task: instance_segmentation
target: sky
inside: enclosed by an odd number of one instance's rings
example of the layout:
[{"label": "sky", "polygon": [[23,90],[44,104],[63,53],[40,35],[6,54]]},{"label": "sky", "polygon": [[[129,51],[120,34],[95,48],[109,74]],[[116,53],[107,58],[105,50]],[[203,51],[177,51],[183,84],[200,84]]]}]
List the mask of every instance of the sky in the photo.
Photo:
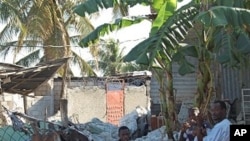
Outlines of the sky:
[{"label": "sky", "polygon": [[[142,22],[138,24],[133,25],[129,27],[124,28],[110,34],[104,37],[104,39],[107,38],[105,39],[111,38],[119,40],[120,46],[121,48],[125,48],[124,53],[125,54],[127,54],[134,46],[148,37],[151,27],[151,22],[145,20],[145,21]],[[94,25],[96,27],[102,24],[107,23],[111,23],[113,19],[112,16],[112,9],[108,9],[103,11],[105,11],[106,12],[101,12],[101,14],[98,18],[94,19],[92,19],[92,22]],[[147,6],[146,6],[137,5],[129,9],[129,14],[130,16],[134,16],[150,14],[150,8]]]},{"label": "sky", "polygon": [[[145,21],[140,24],[138,24],[129,28],[125,28],[119,31],[111,33],[110,35],[103,37],[106,38],[111,38],[118,39],[121,43],[122,46],[129,48],[129,46],[133,46],[137,43],[143,39],[144,39],[147,37],[150,30],[150,22],[147,22]],[[107,23],[111,23],[112,20],[114,20],[112,16],[112,9],[105,9],[100,12],[100,16],[92,18],[90,20],[94,26],[95,27],[97,27],[102,24]],[[149,7],[141,6],[135,6],[129,10],[130,15],[142,15],[146,13],[149,13]],[[81,56],[83,56],[84,59],[89,60],[91,56],[90,57],[89,52],[87,48],[82,50],[81,49],[81,54],[85,53],[83,54],[86,54]],[[0,23],[0,31],[3,29],[4,25]],[[4,61],[11,62],[10,59],[8,59]],[[76,50],[78,53],[77,49]]]},{"label": "sky", "polygon": [[[120,43],[120,47],[123,48],[125,48],[124,52],[124,56],[126,54],[136,45],[147,38],[148,38],[151,27],[151,22],[145,20],[145,21],[142,22],[126,28],[121,29],[118,31],[112,33],[107,36],[105,36],[105,38],[109,38],[118,39]],[[111,23],[113,19],[112,14],[112,9],[105,9],[100,12],[100,16],[90,19],[95,28],[96,27],[105,23]],[[132,16],[145,15],[150,14],[150,8],[149,6],[135,5],[135,6],[129,9],[129,15]],[[177,9],[186,4],[190,2],[192,0],[183,0],[182,2],[178,2],[177,7]]]},{"label": "sky", "polygon": [[[110,34],[104,37],[105,40],[105,38],[108,39],[109,38],[118,39],[120,43],[120,47],[123,48],[125,48],[123,54],[124,55],[125,55],[135,46],[139,43],[147,38],[148,38],[150,30],[151,30],[151,22],[146,20],[138,24],[132,25],[132,26],[121,29],[119,31],[113,32]],[[112,14],[112,9],[106,9],[101,11],[99,16],[98,17],[96,16],[91,19],[90,20],[92,24],[96,27],[105,23],[111,23],[113,19]],[[148,6],[137,5],[129,9],[129,15],[132,16],[145,15],[150,14],[150,7]],[[177,8],[177,9],[186,4],[190,2],[190,0],[183,0],[182,2],[178,3]],[[86,60],[91,59],[91,56],[90,58],[86,58]],[[87,49],[86,52],[88,52]]]},{"label": "sky", "polygon": [[[124,28],[118,31],[112,33],[103,37],[105,39],[111,38],[119,40],[120,46],[121,48],[125,48],[124,53],[123,55],[127,54],[134,46],[148,37],[151,27],[151,22],[150,22],[146,20],[142,22],[129,27]],[[102,24],[107,23],[111,23],[113,19],[112,11],[111,7],[110,9],[106,9],[101,11],[99,16],[97,16],[90,18],[91,23],[96,27],[97,27]],[[129,15],[132,16],[150,14],[150,7],[148,6],[137,5],[129,9]],[[79,55],[83,57],[84,60],[91,60],[92,58],[88,48],[81,49],[77,48],[79,49],[74,49]],[[184,0],[176,6],[180,7],[189,2],[191,1],[189,0]],[[4,62],[8,63],[12,63],[12,57],[10,54],[7,59]],[[81,73],[76,71],[75,74],[76,76],[81,75],[79,74]],[[2,30],[3,26],[4,25],[0,24],[0,31]],[[26,52],[21,52],[21,56],[26,54],[24,53]],[[0,56],[0,61],[3,61],[3,60]]]},{"label": "sky", "polygon": [[[119,40],[121,51],[123,47],[124,48],[123,55],[126,55],[134,46],[148,37],[151,27],[151,22],[147,21],[143,21],[143,22],[121,29],[118,31],[113,32],[101,38],[104,39],[112,39]],[[99,16],[97,18],[97,16],[90,18],[91,23],[96,27],[105,23],[111,23],[114,19],[113,20],[112,9],[110,8],[101,11]],[[150,12],[150,8],[145,6],[144,6],[137,5],[129,9],[129,15],[133,16],[149,14]],[[81,48],[81,54],[84,54],[88,56],[83,59],[87,60],[91,60],[93,58],[92,57],[89,52],[88,48],[84,50],[83,52]],[[80,72],[76,71],[74,73],[76,76],[80,74]],[[102,75],[101,71],[96,73],[101,76]]]}]

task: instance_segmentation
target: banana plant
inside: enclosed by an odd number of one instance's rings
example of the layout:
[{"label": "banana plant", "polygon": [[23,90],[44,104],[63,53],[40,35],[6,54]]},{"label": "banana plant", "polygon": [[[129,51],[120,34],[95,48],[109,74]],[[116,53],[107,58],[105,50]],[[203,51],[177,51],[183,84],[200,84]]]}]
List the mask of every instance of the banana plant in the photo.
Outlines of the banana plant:
[{"label": "banana plant", "polygon": [[104,8],[114,8],[114,10],[117,6],[122,7],[119,9],[127,9],[136,5],[137,4],[145,5],[147,6],[151,6],[152,12],[154,12],[150,15],[135,16],[129,17],[128,13],[124,14],[123,13],[121,18],[117,18],[113,23],[106,23],[97,27],[95,30],[81,40],[79,44],[83,47],[92,44],[96,42],[103,36],[112,32],[120,29],[126,27],[142,22],[144,20],[148,20],[153,21],[153,24],[151,32],[156,32],[163,23],[169,16],[171,16],[176,7],[177,0],[136,0],[138,1],[130,0],[124,0],[120,1],[114,0],[89,0],[87,1],[82,3],[76,6],[75,5],[74,12],[77,14],[82,17],[86,17],[86,14],[92,14],[97,12],[101,9]]},{"label": "banana plant", "polygon": [[[225,66],[230,67],[234,67],[239,69],[245,67],[249,65],[250,42],[249,37],[249,30],[248,32],[249,26],[249,10],[244,8],[243,1],[231,1],[229,6],[225,5],[221,6],[220,5],[211,8],[207,11],[201,13],[196,19],[203,24],[205,33],[206,33],[203,40],[204,46],[209,54],[212,54],[206,58],[204,57],[204,62],[206,62],[206,66],[210,65],[210,61],[215,61]],[[205,109],[210,101],[213,91],[211,83],[207,82],[207,85],[198,85],[198,93],[197,98],[197,103],[201,108]],[[210,73],[210,78],[212,78],[211,68],[207,67],[207,71],[203,71]],[[206,83],[206,76],[204,76],[202,80]],[[207,73],[203,73],[201,70],[201,73],[205,74]]]},{"label": "banana plant", "polygon": [[[143,20],[147,19],[152,21],[152,26],[150,34],[153,39],[149,41],[140,43],[140,45],[145,47],[136,50],[132,49],[130,56],[125,57],[125,61],[132,61],[138,59],[141,60],[136,62],[140,64],[145,64],[149,66],[156,65],[147,59],[147,53],[142,55],[142,52],[154,51],[153,52],[150,59],[156,60],[160,65],[161,69],[163,69],[164,73],[157,73],[159,78],[163,78],[163,74],[167,77],[168,81],[167,88],[164,82],[159,79],[160,86],[162,86],[159,92],[161,96],[161,100],[162,112],[165,118],[165,122],[167,126],[167,130],[169,138],[173,138],[173,133],[174,127],[177,120],[175,110],[175,106],[173,96],[173,89],[172,70],[171,57],[175,50],[176,41],[175,35],[182,39],[184,38],[182,32],[187,33],[188,27],[192,26],[192,22],[188,21],[190,17],[195,16],[193,12],[198,11],[193,9],[193,7],[186,11],[179,11],[179,13],[184,13],[182,16],[187,18],[179,22],[174,22],[168,23],[174,26],[170,28],[173,33],[166,36],[164,32],[156,32],[165,30],[169,28],[162,25],[172,16],[176,9],[177,0],[155,0],[153,1],[143,1],[145,5],[149,3],[153,12],[151,16],[147,15],[139,17],[135,17],[131,18],[126,17],[119,19],[117,19],[114,23],[101,25],[79,43],[82,46],[87,46],[94,43],[99,40],[100,37],[113,31],[137,23],[141,22]],[[88,10],[88,7],[90,7],[89,3],[84,3],[76,7],[75,12],[79,15],[84,17],[86,13],[96,12],[98,8]],[[104,5],[103,1],[99,1],[98,6],[102,8]],[[135,4],[129,2],[135,2],[127,0],[127,4],[132,6]],[[170,50],[161,52],[162,48],[171,48]],[[179,26],[181,26],[180,30],[176,30],[174,29]],[[111,6],[113,3],[110,2],[110,5],[106,6],[106,8]],[[161,54],[165,54],[167,56],[161,56]],[[142,1],[137,1],[137,3],[141,3]],[[158,38],[161,40],[157,42]],[[174,17],[173,20],[178,17]],[[124,0],[120,2],[125,2]],[[135,54],[138,56],[133,56]],[[161,43],[163,42],[168,44]],[[152,44],[156,44],[155,46]],[[152,19],[150,18],[155,17]],[[156,46],[161,45],[158,47]]]},{"label": "banana plant", "polygon": [[[208,5],[217,5],[212,7],[201,12],[195,17],[194,21],[196,25],[194,29],[198,40],[195,44],[180,48],[174,56],[172,60],[179,62],[181,67],[186,68],[186,64],[187,60],[186,56],[190,56],[194,57],[198,59],[197,82],[197,91],[195,97],[195,105],[199,107],[209,119],[209,115],[207,111],[207,107],[211,99],[214,95],[215,90],[213,69],[211,68],[218,66],[212,64],[218,64],[224,67],[233,67],[239,69],[244,67],[249,66],[249,55],[250,51],[249,28],[249,3],[243,3],[246,2],[242,0],[238,1],[225,1],[221,0],[216,2]],[[186,72],[184,69],[178,71],[180,74],[184,75],[189,72],[189,68]]]},{"label": "banana plant", "polygon": [[[125,61],[135,61],[140,64],[146,64],[151,66],[156,75],[156,77],[159,83],[160,88],[159,93],[160,93],[162,114],[164,115],[167,131],[168,137],[173,139],[173,131],[177,129],[178,121],[175,110],[175,98],[173,89],[172,60],[173,56],[177,51],[180,46],[179,42],[183,40],[188,33],[188,29],[193,27],[192,20],[198,13],[198,7],[194,3],[190,3],[190,4],[183,7],[176,11],[160,26],[158,30],[153,30],[157,28],[151,29],[151,33],[149,38],[143,41],[133,48],[124,58]],[[181,69],[187,69],[191,72],[193,72],[192,64],[186,62],[186,67]]]},{"label": "banana plant", "polygon": [[[249,58],[249,16],[249,11],[250,10],[232,7],[235,6],[242,6],[247,4],[242,3],[243,1],[232,2],[224,1],[215,1],[218,3],[210,3],[206,7],[210,5],[217,4],[217,6],[207,9],[201,7],[197,8],[187,5],[180,10],[184,10],[186,8],[192,8],[198,10],[202,9],[205,11],[193,12],[194,16],[189,19],[184,16],[180,20],[186,20],[186,23],[196,23],[195,29],[193,26],[186,26],[186,32],[189,28],[196,30],[198,43],[187,47],[178,47],[181,40],[188,33],[182,32],[179,34],[173,34],[173,31],[168,30],[179,24],[169,24],[172,19],[171,17],[164,23],[158,31],[147,39],[136,46],[131,50],[125,58],[125,60],[130,61],[135,60],[139,63],[151,64],[150,63],[162,64],[168,59],[170,63],[173,61],[179,62],[180,66],[179,73],[183,75],[194,72],[194,66],[185,56],[191,56],[198,59],[197,89],[195,104],[205,111],[213,95],[214,87],[213,73],[211,67],[211,63],[215,62],[232,67],[237,67],[247,66]],[[164,38],[168,37],[172,34],[176,42],[168,41],[163,41]],[[177,12],[172,17],[179,17],[183,14]],[[169,47],[175,48],[174,53],[170,54],[171,48]],[[165,65],[161,65],[161,70],[168,66],[166,63]],[[174,29],[178,30],[183,29],[183,25]],[[224,4],[227,6],[220,6],[220,4]],[[173,21],[179,23],[178,19]],[[197,30],[200,25],[201,28]],[[164,35],[159,33],[166,33]],[[169,44],[174,43],[173,46]]]},{"label": "banana plant", "polygon": [[[141,64],[146,64],[150,66],[155,70],[155,68],[159,68],[167,73],[155,73],[157,74],[163,74],[167,76],[168,88],[166,88],[161,79],[157,79],[160,81],[160,92],[163,98],[163,113],[168,124],[167,127],[169,137],[171,138],[171,132],[174,128],[175,119],[174,108],[173,91],[171,83],[172,76],[171,74],[173,61],[177,61],[180,65],[179,73],[183,75],[194,72],[194,64],[188,61],[187,56],[197,57],[198,61],[197,89],[196,100],[195,104],[204,109],[205,109],[211,98],[213,90],[213,80],[211,66],[212,61],[217,61],[220,63],[231,66],[235,66],[237,64],[242,64],[247,59],[248,51],[248,44],[249,40],[248,33],[248,20],[249,11],[244,6],[248,6],[249,2],[244,4],[245,0],[233,1],[221,0],[205,2],[201,0],[195,0],[176,11],[166,14],[166,7],[165,7],[165,11],[161,9],[165,6],[163,2],[159,9],[155,8],[157,12],[155,21],[154,19],[152,29],[149,38],[136,45],[124,58],[125,61],[135,61]],[[183,42],[190,29],[194,29],[198,28],[192,24],[196,24],[202,27],[196,31],[198,41],[196,44],[185,47],[180,46],[179,42]],[[95,33],[96,36],[87,40],[80,43],[86,44],[95,40],[101,34]],[[107,29],[101,30],[99,28],[100,33],[109,32]],[[231,20],[232,16],[239,20]],[[118,22],[116,25],[123,25]],[[160,75],[156,78],[162,78]],[[234,6],[239,8],[231,8]],[[242,9],[238,7],[244,7]],[[120,28],[123,26],[117,26]],[[112,24],[108,25],[111,27]],[[159,19],[159,14],[161,18]]]}]

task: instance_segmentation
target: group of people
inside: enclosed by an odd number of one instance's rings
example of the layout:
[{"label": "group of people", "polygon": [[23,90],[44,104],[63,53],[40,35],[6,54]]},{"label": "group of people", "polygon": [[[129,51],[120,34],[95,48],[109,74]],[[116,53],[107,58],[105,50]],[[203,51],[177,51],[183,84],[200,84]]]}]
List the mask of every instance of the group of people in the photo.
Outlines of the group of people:
[{"label": "group of people", "polygon": [[227,107],[224,101],[216,101],[212,103],[210,113],[211,111],[212,119],[214,123],[213,128],[212,125],[207,121],[209,120],[204,119],[203,115],[202,114],[197,107],[191,108],[189,109],[188,113],[189,115],[187,120],[183,125],[180,132],[179,137],[179,141],[229,141],[230,133],[230,126],[231,122],[227,119]]},{"label": "group of people", "polygon": [[[211,111],[212,119],[214,123],[213,127],[207,120],[206,121],[200,111],[197,107],[191,108],[189,109],[188,114],[189,115],[187,120],[183,125],[180,132],[179,137],[179,141],[229,141],[230,133],[230,126],[231,122],[227,119],[227,107],[225,102],[223,101],[216,101],[212,103],[210,113]],[[130,133],[129,128],[125,126],[121,126],[118,131],[119,137],[119,141],[129,141],[130,139]]]}]

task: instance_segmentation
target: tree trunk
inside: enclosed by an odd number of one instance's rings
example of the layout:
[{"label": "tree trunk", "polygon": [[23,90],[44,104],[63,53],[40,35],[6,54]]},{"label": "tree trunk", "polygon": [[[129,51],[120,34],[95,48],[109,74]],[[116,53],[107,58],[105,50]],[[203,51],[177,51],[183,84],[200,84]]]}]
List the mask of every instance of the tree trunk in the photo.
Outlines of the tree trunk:
[{"label": "tree trunk", "polygon": [[[168,138],[173,140],[173,131],[176,130],[176,126],[178,121],[177,119],[177,115],[175,109],[175,99],[173,87],[173,83],[172,68],[172,63],[169,63],[165,65],[166,67],[166,69],[162,71],[154,70],[156,73],[158,82],[160,86],[160,90],[159,90],[161,102],[161,108],[162,114],[164,117]],[[167,77],[166,78],[166,79],[163,78]]]},{"label": "tree trunk", "polygon": [[[71,54],[70,44],[69,37],[68,33],[65,27],[62,19],[63,19],[61,11],[59,11],[59,9],[55,1],[48,1],[52,3],[51,5],[51,9],[54,11],[51,13],[55,13],[53,21],[54,27],[55,27],[54,30],[50,36],[44,41],[45,49],[44,48],[45,56],[45,61],[53,60],[59,58],[69,57]],[[66,98],[65,87],[66,89],[66,82],[68,66],[68,61],[63,67],[63,68],[59,70],[59,72],[62,76],[63,77],[61,91],[61,95],[60,93],[61,98]]]},{"label": "tree trunk", "polygon": [[68,117],[68,111],[67,107],[68,105],[68,101],[65,99],[61,99],[60,101],[60,105],[61,119],[64,127],[68,127],[68,122],[69,124]]},{"label": "tree trunk", "polygon": [[195,105],[198,107],[199,107],[200,111],[202,111],[203,116],[205,117],[213,124],[210,116],[211,116],[208,111],[208,105],[210,104],[212,96],[213,96],[214,88],[212,71],[211,67],[211,63],[212,59],[209,57],[208,56],[206,51],[208,51],[207,43],[206,42],[205,38],[208,38],[206,37],[202,37],[205,39],[201,42],[203,43],[198,47],[199,51],[198,69],[197,80],[197,91],[195,99],[196,101]]},{"label": "tree trunk", "polygon": [[167,113],[169,113],[165,116],[167,125],[168,125],[168,129],[167,132],[169,139],[174,139],[173,136],[173,131],[176,130],[176,126],[177,118],[175,108],[175,99],[173,85],[172,67],[172,63],[168,63],[170,64],[167,64],[167,70],[165,71],[167,79],[166,99],[167,105]]}]

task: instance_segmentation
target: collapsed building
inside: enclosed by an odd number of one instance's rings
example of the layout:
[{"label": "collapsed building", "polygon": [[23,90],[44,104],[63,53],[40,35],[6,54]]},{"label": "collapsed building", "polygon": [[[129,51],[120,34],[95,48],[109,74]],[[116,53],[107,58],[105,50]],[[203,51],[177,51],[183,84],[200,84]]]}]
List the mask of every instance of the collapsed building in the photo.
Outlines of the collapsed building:
[{"label": "collapsed building", "polygon": [[[135,140],[150,140],[159,138],[159,140],[167,140],[167,136],[164,133],[163,118],[160,114],[160,101],[157,95],[158,90],[156,81],[151,73],[147,71],[130,73],[109,77],[101,77],[72,78],[67,81],[67,99],[61,99],[60,95],[62,83],[62,78],[55,76],[56,71],[68,60],[66,58],[61,59],[41,64],[31,68],[24,68],[20,66],[1,64],[5,68],[1,68],[0,79],[1,77],[1,103],[4,107],[1,114],[2,120],[0,133],[0,137],[5,140],[10,140],[16,138],[12,140],[30,140],[39,141],[45,137],[47,141],[56,140],[95,140],[99,141],[106,140],[117,140],[118,136],[117,130],[119,126],[124,125],[128,126],[132,132],[131,136]],[[177,110],[179,120],[182,121],[186,118],[187,114],[186,110],[193,105],[193,98],[195,77],[191,75],[185,77],[181,77],[176,74],[175,79],[180,81],[174,81],[176,92]],[[182,83],[189,82],[190,87]]]},{"label": "collapsed building", "polygon": [[[150,109],[149,90],[145,86],[150,80],[150,74],[146,74],[149,72],[137,72],[137,73],[108,77],[110,78],[88,78],[79,80],[79,78],[73,79],[68,82],[67,99],[60,99],[61,78],[54,78],[56,71],[68,60],[67,59],[61,59],[37,65],[31,68],[26,68],[9,64],[2,64],[1,81],[2,99],[1,104],[3,107],[2,113],[7,115],[3,116],[2,129],[1,136],[3,140],[10,140],[10,138],[14,138],[22,140],[39,140],[39,138],[51,137],[56,138],[56,136],[68,140],[77,134],[81,140],[91,140],[91,138],[98,138],[93,135],[98,131],[104,134],[104,131],[97,128],[101,123],[106,126],[112,125],[116,134],[118,125],[121,125],[121,120],[131,113],[135,113],[128,118],[132,118],[135,122],[137,120],[144,124],[148,115],[148,111],[143,117],[137,115],[134,110],[140,105],[144,108],[148,110]],[[135,138],[144,135],[137,131],[137,121],[130,125]],[[87,130],[91,127],[92,130],[96,127],[93,133]],[[108,136],[117,139],[117,135],[112,136],[109,134]],[[140,125],[140,129],[145,128]],[[143,122],[138,118],[144,119]],[[135,101],[139,96],[141,98]],[[81,125],[85,122],[85,126]],[[82,131],[79,129],[85,129]]]}]

